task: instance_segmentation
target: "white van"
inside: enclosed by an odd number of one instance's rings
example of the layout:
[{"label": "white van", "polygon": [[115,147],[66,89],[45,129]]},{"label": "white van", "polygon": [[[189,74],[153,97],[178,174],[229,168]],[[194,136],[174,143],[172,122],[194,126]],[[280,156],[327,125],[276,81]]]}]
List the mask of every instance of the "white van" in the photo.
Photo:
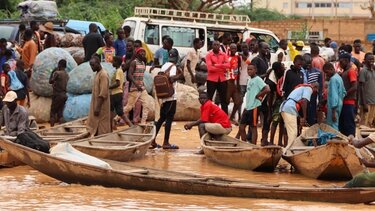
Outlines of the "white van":
[{"label": "white van", "polygon": [[271,53],[277,51],[279,39],[273,32],[266,30],[249,27],[250,21],[249,16],[239,15],[228,15],[208,13],[185,11],[167,9],[140,7],[135,7],[135,17],[131,17],[124,20],[123,26],[130,26],[131,30],[131,36],[135,39],[141,40],[148,44],[149,48],[154,52],[162,46],[162,37],[168,35],[174,40],[174,48],[177,48],[181,55],[185,55],[189,49],[193,48],[193,39],[198,38],[205,41],[201,50],[203,56],[210,48],[210,44],[214,39],[215,35],[221,35],[225,32],[230,32],[234,40],[238,42],[244,41],[248,38],[253,38],[265,40],[270,45]]}]

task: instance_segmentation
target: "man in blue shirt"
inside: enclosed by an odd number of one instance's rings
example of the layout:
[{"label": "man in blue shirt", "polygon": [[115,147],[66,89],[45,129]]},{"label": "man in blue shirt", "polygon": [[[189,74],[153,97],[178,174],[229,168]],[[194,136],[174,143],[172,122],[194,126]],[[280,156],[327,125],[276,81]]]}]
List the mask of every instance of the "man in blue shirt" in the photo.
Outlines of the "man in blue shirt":
[{"label": "man in blue shirt", "polygon": [[314,83],[310,85],[302,85],[296,88],[291,92],[286,100],[281,104],[280,109],[281,114],[284,121],[288,136],[288,143],[286,149],[290,147],[292,143],[297,137],[298,128],[297,123],[297,119],[299,115],[301,108],[302,110],[303,116],[301,116],[300,121],[301,126],[305,126],[305,121],[307,110],[307,105],[310,100],[312,94],[317,92],[319,87],[319,83]]},{"label": "man in blue shirt", "polygon": [[114,43],[113,47],[115,48],[116,56],[120,56],[121,57],[125,55],[126,53],[126,43],[124,37],[125,39],[125,34],[123,29],[121,28],[120,27],[117,31],[117,35],[118,37]]}]

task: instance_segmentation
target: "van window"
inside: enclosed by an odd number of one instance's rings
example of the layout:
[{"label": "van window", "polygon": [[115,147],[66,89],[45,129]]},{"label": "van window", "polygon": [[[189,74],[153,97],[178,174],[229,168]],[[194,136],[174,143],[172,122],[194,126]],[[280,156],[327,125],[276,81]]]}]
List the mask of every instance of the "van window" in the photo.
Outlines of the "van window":
[{"label": "van window", "polygon": [[179,47],[193,47],[193,40],[197,37],[197,33],[198,29],[184,27],[170,26],[162,26],[162,36],[167,35],[168,35],[173,39],[174,43],[174,45],[172,46]]},{"label": "van window", "polygon": [[145,41],[147,44],[158,45],[159,45],[159,26],[157,25],[153,25],[147,24],[146,26],[145,33],[144,38],[145,36]]},{"label": "van window", "polygon": [[124,25],[126,25],[130,27],[131,29],[131,31],[130,36],[133,37],[134,37],[134,34],[136,26],[136,21],[132,21],[128,20],[129,21],[126,21]]},{"label": "van window", "polygon": [[268,43],[270,47],[270,51],[271,53],[275,53],[277,51],[278,47],[279,47],[278,42],[272,35],[266,34],[255,33],[251,33],[251,36],[256,38],[258,40],[263,40]]}]

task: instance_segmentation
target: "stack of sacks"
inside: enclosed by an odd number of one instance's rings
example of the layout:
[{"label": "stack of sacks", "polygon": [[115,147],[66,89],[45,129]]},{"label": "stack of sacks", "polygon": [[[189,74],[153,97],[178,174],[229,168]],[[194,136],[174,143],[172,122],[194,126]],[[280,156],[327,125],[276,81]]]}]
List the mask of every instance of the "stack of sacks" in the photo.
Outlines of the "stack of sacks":
[{"label": "stack of sacks", "polygon": [[80,34],[66,33],[65,34],[59,33],[55,33],[56,40],[57,42],[57,46],[64,47],[64,48],[73,47],[83,47],[82,41],[83,41],[84,36]]},{"label": "stack of sacks", "polygon": [[[90,68],[89,62],[85,62],[73,69],[69,74],[69,79],[67,87],[68,99],[65,106],[64,113],[64,119],[67,121],[71,121],[88,115],[91,99],[91,95],[94,78],[96,73],[92,71],[91,66]],[[108,72],[110,79],[114,75],[115,69],[111,63],[101,63],[102,67]]]},{"label": "stack of sacks", "polygon": [[50,96],[52,95],[52,87],[49,83],[49,79],[52,72],[57,66],[59,60],[64,59],[67,61],[67,66],[66,70],[69,72],[70,71],[77,66],[77,65],[72,56],[66,51],[60,48],[48,48],[40,53],[36,58],[34,63],[32,76],[30,80],[30,86],[32,91],[30,94],[31,106],[28,110],[30,115],[35,116],[37,122],[45,122],[49,121],[50,113],[51,100]]}]

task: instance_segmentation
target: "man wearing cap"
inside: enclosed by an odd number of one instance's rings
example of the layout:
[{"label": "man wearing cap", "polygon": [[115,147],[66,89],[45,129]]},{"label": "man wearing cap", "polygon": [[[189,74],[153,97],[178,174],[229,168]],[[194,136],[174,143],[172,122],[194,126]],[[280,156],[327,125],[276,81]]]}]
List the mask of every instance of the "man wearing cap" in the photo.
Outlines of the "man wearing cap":
[{"label": "man wearing cap", "polygon": [[344,98],[343,104],[342,111],[339,118],[339,128],[340,132],[347,136],[351,135],[355,135],[356,126],[355,121],[355,113],[357,89],[357,71],[355,67],[356,66],[352,66],[351,59],[351,54],[344,51],[339,56],[339,65],[343,70],[341,76],[343,80],[346,91],[346,95]]},{"label": "man wearing cap", "polygon": [[146,51],[142,48],[137,48],[135,58],[130,64],[129,70],[128,74],[129,86],[128,100],[126,105],[124,108],[124,112],[128,117],[129,112],[133,109],[138,99],[141,101],[143,108],[141,124],[145,124],[148,116],[149,109],[149,105],[147,101],[148,94],[145,88],[143,80],[146,67],[145,63],[145,59]]},{"label": "man wearing cap", "polygon": [[43,25],[41,25],[39,26],[39,30],[45,33],[44,44],[44,49],[46,49],[52,47],[56,47],[56,40],[53,31],[53,24],[52,22],[48,22]]},{"label": "man wearing cap", "polygon": [[300,40],[298,41],[294,44],[296,46],[294,47],[292,43],[293,42],[288,42],[288,45],[290,53],[290,60],[293,61],[294,61],[295,56],[300,55],[300,53],[303,49],[304,45],[304,42]]},{"label": "man wearing cap", "polygon": [[[168,61],[170,62],[165,63],[161,68],[160,72],[165,72],[169,71],[169,78],[172,83],[173,81],[174,91],[175,89],[174,95],[168,98],[162,99],[162,103],[160,107],[160,117],[156,123],[156,136],[160,129],[165,121],[165,128],[164,141],[162,145],[163,149],[178,149],[179,147],[173,144],[169,144],[169,139],[172,123],[176,112],[177,102],[176,87],[177,83],[176,81],[180,79],[183,75],[183,74],[180,68],[176,66],[179,58],[179,54],[176,48],[172,48],[169,52]],[[158,146],[154,139],[151,145],[151,148],[156,148]]]},{"label": "man wearing cap", "polygon": [[23,106],[18,105],[16,101],[17,97],[17,94],[13,91],[9,91],[5,96],[3,100],[5,104],[5,105],[2,110],[2,113],[1,120],[5,127],[5,135],[10,136],[16,136],[28,130],[29,130],[28,114],[26,110]]}]

